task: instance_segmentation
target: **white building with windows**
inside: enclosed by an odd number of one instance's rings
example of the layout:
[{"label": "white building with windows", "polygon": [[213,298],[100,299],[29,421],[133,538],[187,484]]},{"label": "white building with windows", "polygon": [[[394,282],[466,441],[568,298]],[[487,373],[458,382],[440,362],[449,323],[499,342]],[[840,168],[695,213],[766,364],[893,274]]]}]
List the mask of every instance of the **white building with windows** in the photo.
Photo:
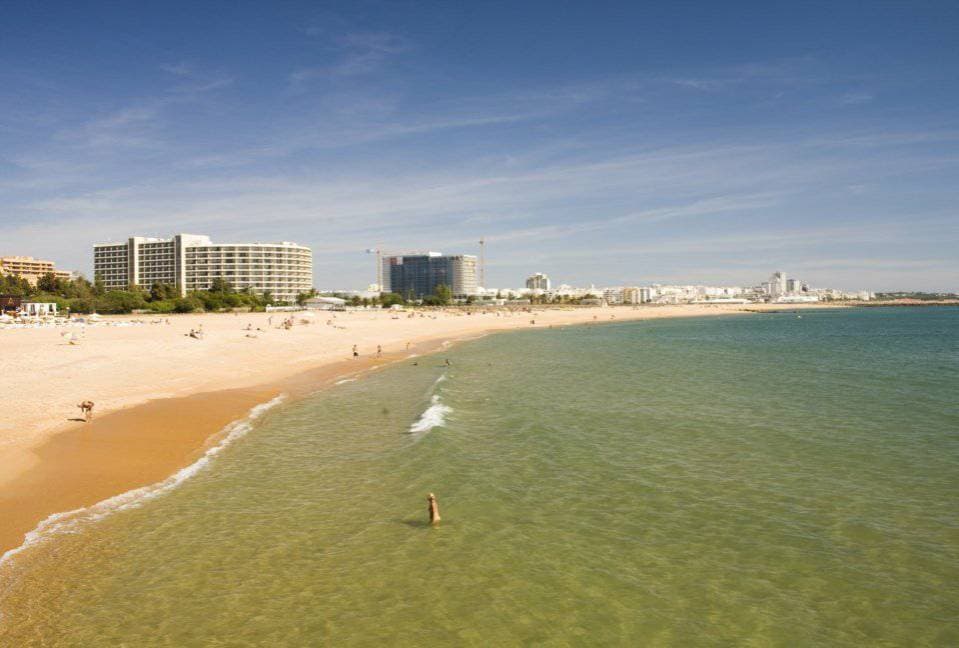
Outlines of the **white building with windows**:
[{"label": "white building with windows", "polygon": [[551,282],[548,276],[543,273],[535,273],[526,279],[526,288],[530,290],[549,291],[551,287]]},{"label": "white building with windows", "polygon": [[132,237],[123,243],[94,244],[94,276],[102,281],[106,290],[124,290],[132,286],[147,289],[155,283],[174,285],[184,297],[189,291],[209,289],[216,278],[226,280],[236,290],[250,289],[259,294],[270,293],[276,301],[293,302],[298,294],[311,290],[313,282],[311,249],[291,242],[271,243],[242,243],[214,244],[207,235],[178,234],[169,239]]}]

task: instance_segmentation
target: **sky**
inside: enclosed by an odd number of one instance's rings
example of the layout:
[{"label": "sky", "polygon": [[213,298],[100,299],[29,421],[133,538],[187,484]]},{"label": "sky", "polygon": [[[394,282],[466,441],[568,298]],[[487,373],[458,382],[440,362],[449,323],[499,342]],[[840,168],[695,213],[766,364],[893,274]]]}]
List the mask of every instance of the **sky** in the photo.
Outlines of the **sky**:
[{"label": "sky", "polygon": [[604,2],[600,1],[450,2],[15,2],[0,0],[0,253],[52,258],[60,267],[92,273],[92,244],[140,236],[204,233],[221,242],[290,240],[312,247],[317,288],[361,288],[374,280],[374,260],[365,250],[478,253],[478,239],[485,237],[489,287],[518,287],[533,272],[547,272],[556,284],[609,286],[666,283],[756,285],[778,269],[820,288],[959,291],[959,2]]}]

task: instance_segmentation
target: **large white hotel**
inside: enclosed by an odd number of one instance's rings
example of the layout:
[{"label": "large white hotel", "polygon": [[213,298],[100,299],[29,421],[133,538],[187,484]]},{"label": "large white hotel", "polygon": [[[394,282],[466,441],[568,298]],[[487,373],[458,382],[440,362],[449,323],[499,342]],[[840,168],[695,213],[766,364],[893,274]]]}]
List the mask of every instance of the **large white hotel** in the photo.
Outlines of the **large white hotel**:
[{"label": "large white hotel", "polygon": [[290,242],[214,244],[207,235],[178,234],[169,239],[133,237],[122,243],[94,244],[94,276],[101,280],[107,290],[124,290],[132,286],[147,288],[158,282],[175,286],[183,297],[190,291],[209,289],[214,279],[221,278],[227,281],[237,290],[251,289],[260,294],[270,292],[276,301],[293,302],[298,293],[309,291],[313,285],[311,249]]}]

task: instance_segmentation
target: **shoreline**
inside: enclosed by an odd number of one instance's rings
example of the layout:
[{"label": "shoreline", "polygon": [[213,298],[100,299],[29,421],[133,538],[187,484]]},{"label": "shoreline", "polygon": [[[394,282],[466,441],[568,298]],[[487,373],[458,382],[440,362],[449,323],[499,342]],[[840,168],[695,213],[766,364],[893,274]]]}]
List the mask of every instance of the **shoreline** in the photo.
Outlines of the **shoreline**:
[{"label": "shoreline", "polygon": [[[50,437],[34,450],[37,460],[35,466],[4,483],[0,497],[0,516],[6,521],[0,531],[0,567],[9,552],[19,550],[31,542],[29,535],[39,529],[51,516],[79,513],[131,492],[160,486],[179,472],[188,469],[225,441],[235,427],[259,418],[258,408],[270,409],[275,404],[288,403],[340,384],[344,380],[357,380],[374,371],[415,356],[431,355],[448,347],[444,342],[434,341],[411,347],[408,353],[322,365],[272,383],[249,388],[226,389],[170,398],[160,398],[105,414],[82,426],[69,428]],[[474,337],[451,341],[456,344],[480,337]]]},{"label": "shoreline", "polygon": [[[65,422],[59,426],[36,426],[37,433],[26,442],[0,448],[0,505],[0,517],[6,522],[0,530],[0,556],[22,546],[27,536],[51,515],[85,509],[115,496],[160,483],[194,463],[224,438],[231,424],[244,420],[252,409],[285,393],[290,401],[331,386],[346,378],[360,378],[363,374],[411,357],[441,351],[448,346],[503,331],[666,318],[748,314],[757,310],[731,306],[719,307],[658,306],[637,308],[621,307],[575,310],[536,310],[500,317],[476,314],[470,326],[436,326],[441,322],[460,324],[464,314],[434,313],[428,318],[408,318],[409,323],[434,324],[428,334],[407,341],[403,351],[388,348],[381,358],[371,354],[357,359],[344,359],[342,353],[310,358],[306,366],[295,362],[254,373],[252,382],[244,374],[232,385],[186,388],[186,394],[169,394],[159,387],[153,396],[99,412],[91,423]],[[316,324],[300,327],[315,337],[337,336],[339,328]],[[393,325],[389,314],[360,312],[357,316],[372,315],[381,335]],[[220,314],[198,316],[233,325],[264,314],[248,314],[241,318]],[[195,374],[193,384],[210,385],[205,376]],[[359,319],[340,316],[336,320],[351,324]],[[368,331],[361,342],[369,348]],[[813,308],[837,308],[819,305]],[[115,318],[120,322],[133,318]],[[395,345],[395,335],[388,338]]]}]

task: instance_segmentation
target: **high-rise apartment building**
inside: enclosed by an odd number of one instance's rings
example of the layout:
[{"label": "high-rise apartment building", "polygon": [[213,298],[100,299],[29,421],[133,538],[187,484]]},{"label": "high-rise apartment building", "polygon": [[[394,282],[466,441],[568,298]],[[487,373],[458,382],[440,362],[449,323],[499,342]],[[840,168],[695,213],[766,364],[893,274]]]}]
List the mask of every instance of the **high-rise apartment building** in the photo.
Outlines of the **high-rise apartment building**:
[{"label": "high-rise apartment building", "polygon": [[651,301],[651,290],[647,287],[624,287],[622,303],[634,305],[646,303]]},{"label": "high-rise apartment building", "polygon": [[786,289],[788,293],[799,293],[805,291],[807,287],[804,282],[798,279],[787,279],[786,284]]},{"label": "high-rise apartment building", "polygon": [[184,297],[189,291],[210,289],[214,279],[225,279],[237,290],[251,289],[260,294],[268,292],[278,301],[293,302],[299,293],[309,291],[313,285],[311,249],[290,242],[214,244],[209,237],[200,235],[178,234],[169,239],[132,237],[123,243],[98,244],[94,246],[94,272],[108,290],[123,290],[133,286],[148,288],[156,282],[175,286]]},{"label": "high-rise apartment building", "polygon": [[57,270],[54,262],[34,258],[30,256],[9,256],[0,258],[0,274],[14,275],[27,280],[30,284],[35,286],[40,277],[53,273],[59,279],[70,279],[72,274],[68,271]]},{"label": "high-rise apartment building", "polygon": [[530,290],[537,290],[546,291],[550,290],[551,283],[549,277],[543,273],[535,273],[526,279],[526,288]]},{"label": "high-rise apartment building", "polygon": [[774,298],[782,296],[787,293],[787,278],[785,272],[774,272],[768,283],[769,285],[769,294]]},{"label": "high-rise apartment building", "polygon": [[444,284],[449,286],[454,297],[465,297],[479,293],[476,275],[477,257],[472,255],[444,255],[435,251],[423,254],[385,256],[382,261],[382,290],[386,292],[394,292],[408,298],[418,299],[435,293],[437,286]]}]

